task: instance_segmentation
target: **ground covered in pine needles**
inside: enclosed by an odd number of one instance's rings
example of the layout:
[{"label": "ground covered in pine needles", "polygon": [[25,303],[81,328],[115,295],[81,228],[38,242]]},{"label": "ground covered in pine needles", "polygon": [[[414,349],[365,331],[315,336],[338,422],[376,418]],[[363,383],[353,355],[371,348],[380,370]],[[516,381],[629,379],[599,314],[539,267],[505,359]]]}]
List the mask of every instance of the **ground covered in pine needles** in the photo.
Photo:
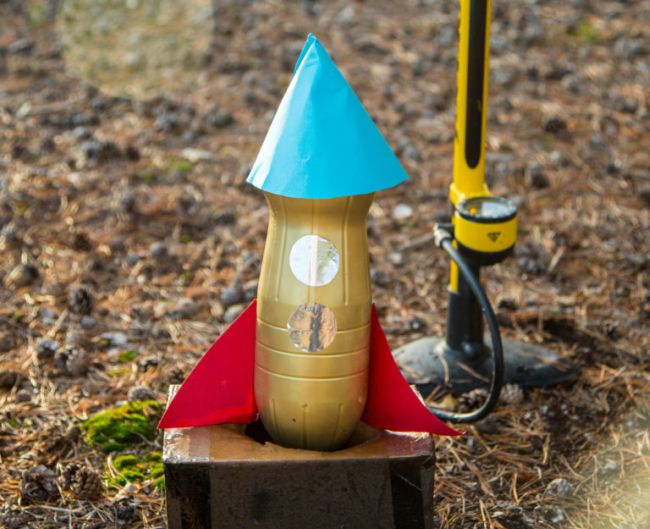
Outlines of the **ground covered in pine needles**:
[{"label": "ground covered in pine needles", "polygon": [[[170,384],[180,383],[201,354],[255,294],[268,214],[262,195],[244,183],[246,177],[307,33],[312,31],[324,42],[408,170],[410,182],[378,196],[368,218],[374,297],[393,347],[445,329],[447,259],[432,244],[431,225],[446,215],[452,155],[457,17],[456,3],[430,0],[345,2],[218,2],[212,44],[190,88],[141,101],[105,95],[67,70],[55,30],[56,2],[3,0],[0,9],[0,526],[49,528],[164,527],[164,483],[161,477],[161,435],[153,429]],[[582,369],[582,377],[571,386],[536,390],[507,386],[495,413],[458,439],[440,439],[437,448],[435,512],[437,528],[516,528],[549,527],[638,529],[650,526],[650,298],[649,11],[642,1],[553,0],[518,2],[494,1],[487,168],[492,191],[515,198],[520,207],[520,236],[515,257],[485,272],[486,284],[507,337],[542,345],[573,359]],[[469,395],[452,404],[466,405],[474,399]]]}]

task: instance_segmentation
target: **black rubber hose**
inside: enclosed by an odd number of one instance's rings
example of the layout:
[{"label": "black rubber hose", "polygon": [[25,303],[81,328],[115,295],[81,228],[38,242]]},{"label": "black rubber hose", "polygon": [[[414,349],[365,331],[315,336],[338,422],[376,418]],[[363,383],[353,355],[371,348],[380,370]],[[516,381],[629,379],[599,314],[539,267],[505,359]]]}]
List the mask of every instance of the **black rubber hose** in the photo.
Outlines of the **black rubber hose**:
[{"label": "black rubber hose", "polygon": [[480,304],[487,323],[491,339],[491,348],[493,361],[492,366],[492,375],[487,397],[483,404],[474,411],[466,413],[459,413],[443,410],[429,405],[428,410],[441,419],[458,423],[471,423],[483,419],[492,411],[498,400],[503,382],[504,372],[504,366],[502,342],[496,316],[488,299],[478,279],[462,256],[453,245],[453,238],[450,232],[441,226],[436,226],[434,231],[436,244],[447,252],[458,267]]}]

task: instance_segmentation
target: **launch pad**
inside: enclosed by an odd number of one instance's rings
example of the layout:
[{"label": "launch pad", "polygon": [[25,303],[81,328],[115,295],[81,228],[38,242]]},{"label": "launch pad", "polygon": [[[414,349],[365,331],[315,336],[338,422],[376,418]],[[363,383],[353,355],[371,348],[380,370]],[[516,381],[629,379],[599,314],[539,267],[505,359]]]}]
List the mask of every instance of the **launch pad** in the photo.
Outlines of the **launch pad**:
[{"label": "launch pad", "polygon": [[[167,529],[241,529],[245,527],[270,529],[433,529],[433,485],[435,446],[431,434],[386,432],[360,423],[345,448],[332,452],[286,448],[272,443],[261,422],[245,425],[230,424],[165,430],[163,458],[167,496]],[[179,386],[171,386],[169,392],[172,397]]]},{"label": "launch pad", "polygon": [[266,439],[260,422],[245,427],[238,425],[221,425],[165,430],[163,459],[165,468],[168,522],[168,529],[240,529],[250,527],[273,529],[431,529],[433,521],[434,442],[430,434],[398,433],[377,430],[361,423],[349,443],[343,449],[331,452],[284,448]]}]

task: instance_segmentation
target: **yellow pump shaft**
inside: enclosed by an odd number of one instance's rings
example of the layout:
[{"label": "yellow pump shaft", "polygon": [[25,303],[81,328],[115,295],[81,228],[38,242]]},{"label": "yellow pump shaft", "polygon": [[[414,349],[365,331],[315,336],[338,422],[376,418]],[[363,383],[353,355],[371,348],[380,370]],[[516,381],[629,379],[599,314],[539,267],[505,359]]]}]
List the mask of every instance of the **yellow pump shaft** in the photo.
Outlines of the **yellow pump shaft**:
[{"label": "yellow pump shaft", "polygon": [[361,417],[366,403],[370,336],[371,292],[367,236],[367,215],[374,194],[319,200],[297,199],[265,193],[271,213],[258,290],[256,341],[254,381],[256,401],[263,424],[274,441],[285,446],[318,450],[332,450],[340,447],[347,441]]},{"label": "yellow pump shaft", "polygon": [[[454,146],[453,178],[450,188],[450,200],[454,206],[466,198],[489,195],[489,191],[485,181],[485,141],[486,135],[491,5],[491,0],[460,0],[459,29],[459,41],[457,81],[456,126]],[[450,281],[449,288],[451,292],[458,292],[459,270],[452,260],[450,271]]]},{"label": "yellow pump shaft", "polygon": [[490,32],[491,0],[460,0],[459,46],[457,80],[456,131],[454,147],[453,181],[450,187],[450,197],[453,204],[458,204],[461,200],[475,196],[482,196],[490,194],[485,182],[485,144],[486,132]]}]

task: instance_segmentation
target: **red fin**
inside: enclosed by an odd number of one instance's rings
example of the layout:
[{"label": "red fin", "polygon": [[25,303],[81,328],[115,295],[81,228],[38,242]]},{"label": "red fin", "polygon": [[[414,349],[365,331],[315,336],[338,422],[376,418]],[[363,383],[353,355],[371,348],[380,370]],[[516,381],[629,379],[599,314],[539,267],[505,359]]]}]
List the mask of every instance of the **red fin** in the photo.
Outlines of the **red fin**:
[{"label": "red fin", "polygon": [[362,420],[375,428],[397,431],[426,432],[441,435],[455,436],[461,435],[432,414],[421,401],[402,375],[394,360],[384,333],[379,322],[375,306],[373,304],[371,319],[371,340],[368,391],[367,403]]},{"label": "red fin", "polygon": [[199,426],[224,423],[246,424],[252,422],[257,414],[254,396],[253,381],[256,322],[256,302],[253,301],[207,351],[183,383],[168,406],[157,428],[170,428]]}]

